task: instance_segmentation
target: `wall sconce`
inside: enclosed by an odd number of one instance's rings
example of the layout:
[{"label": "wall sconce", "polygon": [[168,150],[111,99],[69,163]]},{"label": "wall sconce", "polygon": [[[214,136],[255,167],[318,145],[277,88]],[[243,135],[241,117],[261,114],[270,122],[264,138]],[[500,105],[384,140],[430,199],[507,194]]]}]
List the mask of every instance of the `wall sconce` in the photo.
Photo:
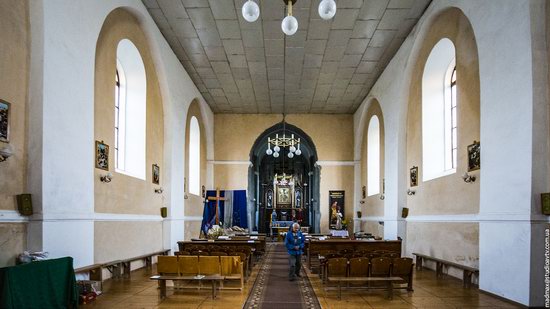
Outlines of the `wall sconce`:
[{"label": "wall sconce", "polygon": [[3,162],[7,160],[7,158],[8,158],[13,155],[13,153],[12,146],[9,144],[4,147],[5,148],[0,149],[0,162]]},{"label": "wall sconce", "polygon": [[385,199],[385,195],[383,194],[382,194],[379,196],[380,200],[384,200]]},{"label": "wall sconce", "polygon": [[361,201],[358,203],[363,204],[366,202],[364,200],[359,200]]},{"label": "wall sconce", "polygon": [[107,173],[107,174],[100,176],[100,181],[106,183],[110,183],[112,181],[113,175],[111,173]]},{"label": "wall sconce", "polygon": [[188,199],[188,195],[186,194],[184,194],[184,199]]},{"label": "wall sconce", "polygon": [[162,189],[164,188],[160,187],[156,189],[154,189],[154,192],[158,194],[162,194],[164,190]]},{"label": "wall sconce", "polygon": [[407,195],[411,196],[414,195],[415,195],[416,191],[409,189],[407,191]]},{"label": "wall sconce", "polygon": [[462,180],[463,178],[464,182],[469,183],[474,183],[476,181],[476,177],[475,175],[471,175],[466,172],[462,177]]}]

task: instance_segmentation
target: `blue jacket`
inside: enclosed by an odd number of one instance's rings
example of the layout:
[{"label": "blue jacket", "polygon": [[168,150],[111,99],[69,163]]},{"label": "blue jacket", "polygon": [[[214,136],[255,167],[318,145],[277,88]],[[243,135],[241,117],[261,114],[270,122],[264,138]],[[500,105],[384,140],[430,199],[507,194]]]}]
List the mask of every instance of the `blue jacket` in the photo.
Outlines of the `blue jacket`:
[{"label": "blue jacket", "polygon": [[[300,230],[297,233],[297,237],[295,238],[293,233],[289,230],[290,231],[286,233],[285,241],[285,245],[289,254],[292,255],[298,255],[302,254],[302,249],[304,248],[305,238]],[[297,250],[293,249],[296,245],[300,248]]]}]

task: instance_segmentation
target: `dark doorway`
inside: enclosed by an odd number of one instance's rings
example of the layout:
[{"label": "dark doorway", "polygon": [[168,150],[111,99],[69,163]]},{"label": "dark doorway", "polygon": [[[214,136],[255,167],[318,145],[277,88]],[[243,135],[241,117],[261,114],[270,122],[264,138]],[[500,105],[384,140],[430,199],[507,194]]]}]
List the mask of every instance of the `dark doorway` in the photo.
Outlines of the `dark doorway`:
[{"label": "dark doorway", "polygon": [[[320,168],[316,165],[317,159],[317,152],[311,138],[299,128],[285,122],[281,122],[266,130],[258,137],[251,150],[250,157],[251,165],[249,169],[249,191],[251,198],[249,208],[250,226],[260,233],[271,233],[270,225],[273,212],[276,211],[276,218],[280,221],[300,221],[303,227],[309,227],[310,233],[318,233],[320,217],[319,208],[319,178]],[[274,138],[277,134],[281,137],[285,136],[289,137],[293,135],[295,139],[300,139],[300,145],[301,155],[296,155],[292,158],[288,157],[289,147],[281,147],[278,158],[266,153],[268,146],[268,138]],[[290,200],[285,200],[286,196]]]}]

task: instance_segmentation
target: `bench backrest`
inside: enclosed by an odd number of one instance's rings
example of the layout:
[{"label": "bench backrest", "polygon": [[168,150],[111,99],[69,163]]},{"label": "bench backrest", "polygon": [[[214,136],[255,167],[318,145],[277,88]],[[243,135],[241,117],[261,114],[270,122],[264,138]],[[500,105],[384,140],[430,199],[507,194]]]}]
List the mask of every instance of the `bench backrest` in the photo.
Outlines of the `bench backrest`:
[{"label": "bench backrest", "polygon": [[199,272],[198,263],[199,261],[198,256],[179,256],[178,259],[179,271],[181,275],[197,275]]},{"label": "bench backrest", "polygon": [[369,268],[369,262],[368,258],[360,257],[356,257],[358,258],[351,258],[349,261],[349,276],[352,277],[366,277],[368,276]]},{"label": "bench backrest", "polygon": [[158,256],[157,266],[157,270],[159,274],[178,274],[179,272],[178,259],[176,256]]}]

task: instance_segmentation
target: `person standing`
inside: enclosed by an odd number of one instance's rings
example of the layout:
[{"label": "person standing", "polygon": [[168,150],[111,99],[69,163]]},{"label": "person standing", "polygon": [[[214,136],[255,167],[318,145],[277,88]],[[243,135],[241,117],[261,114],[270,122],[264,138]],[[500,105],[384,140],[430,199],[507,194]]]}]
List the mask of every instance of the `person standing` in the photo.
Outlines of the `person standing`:
[{"label": "person standing", "polygon": [[289,256],[289,267],[290,265],[289,274],[289,280],[294,281],[296,277],[301,277],[300,273],[301,267],[302,249],[304,248],[305,238],[302,233],[300,229],[300,225],[298,223],[294,223],[289,230],[286,235],[285,240],[285,245],[287,249]]}]

